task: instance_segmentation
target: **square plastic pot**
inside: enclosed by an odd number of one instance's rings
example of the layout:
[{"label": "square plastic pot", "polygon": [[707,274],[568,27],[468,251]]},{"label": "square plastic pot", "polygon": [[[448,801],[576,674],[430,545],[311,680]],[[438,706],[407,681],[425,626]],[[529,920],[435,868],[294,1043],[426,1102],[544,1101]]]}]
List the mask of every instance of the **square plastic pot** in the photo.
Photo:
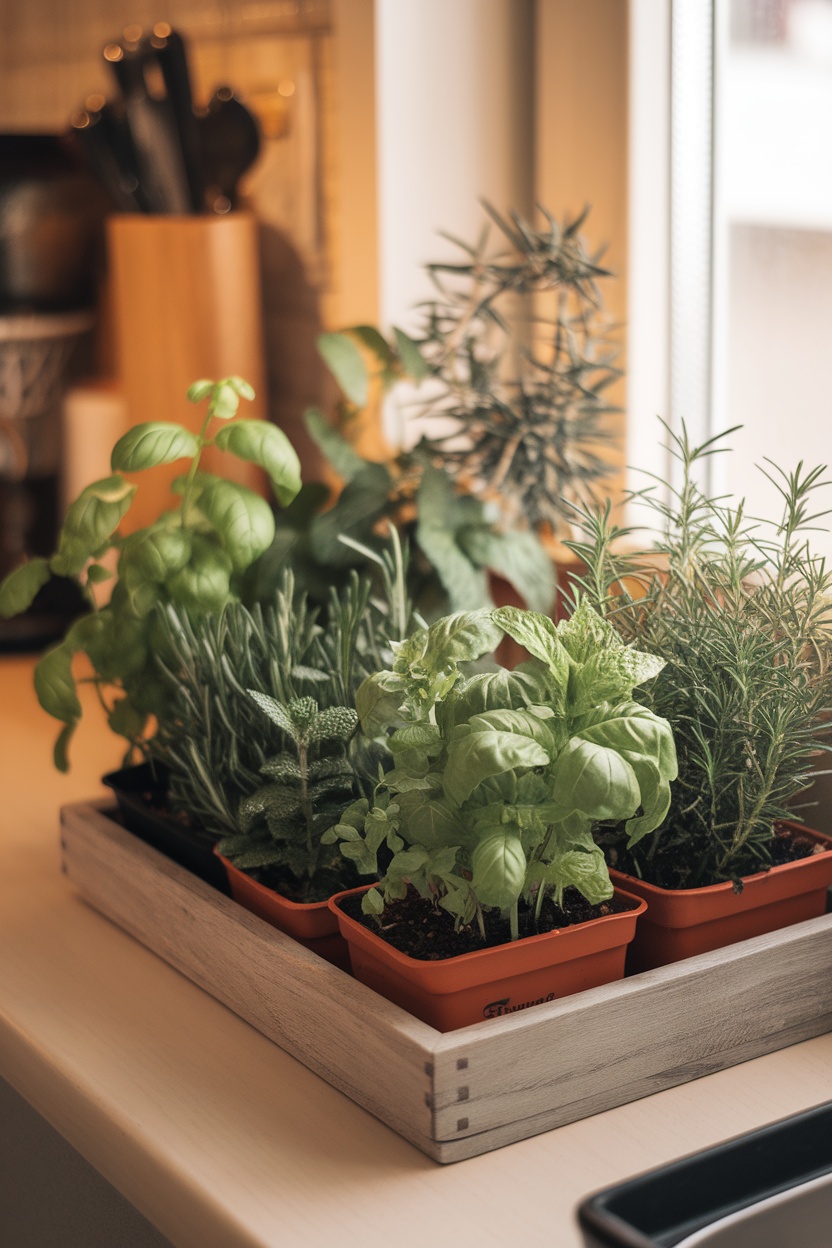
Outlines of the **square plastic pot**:
[{"label": "square plastic pot", "polygon": [[795,823],[782,823],[781,827],[798,832],[810,838],[824,849],[805,858],[772,867],[767,871],[744,877],[742,893],[735,892],[731,882],[685,890],[665,889],[612,869],[609,874],[615,885],[646,901],[649,912],[640,922],[627,956],[627,973],[636,973],[674,962],[822,915],[825,911],[827,890],[832,882],[832,838]]},{"label": "square plastic pot", "polygon": [[630,909],[572,926],[439,961],[418,960],[399,951],[367,927],[345,913],[339,904],[344,897],[363,894],[365,887],[337,894],[328,903],[349,946],[353,974],[357,979],[443,1033],[496,1017],[500,1017],[622,978],[627,945],[635,933],[637,920],[647,907],[643,901],[617,888],[616,897],[630,904]]},{"label": "square plastic pot", "polygon": [[144,763],[109,773],[102,777],[102,782],[113,790],[123,825],[132,833],[228,896],[229,890],[227,875],[213,853],[214,838],[199,829],[189,829],[164,808],[168,775],[163,767]]},{"label": "square plastic pot", "polygon": [[310,950],[342,970],[350,971],[349,949],[340,932],[337,920],[326,901],[311,903],[294,902],[259,882],[238,868],[229,860],[215,851],[216,858],[224,869],[232,898],[247,910],[296,940]]}]

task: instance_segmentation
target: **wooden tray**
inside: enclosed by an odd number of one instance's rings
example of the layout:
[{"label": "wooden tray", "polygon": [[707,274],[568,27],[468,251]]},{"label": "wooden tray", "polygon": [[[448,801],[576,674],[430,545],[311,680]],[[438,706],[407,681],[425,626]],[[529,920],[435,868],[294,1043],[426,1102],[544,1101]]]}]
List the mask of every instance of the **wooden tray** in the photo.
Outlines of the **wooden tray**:
[{"label": "wooden tray", "polygon": [[409,1015],[251,914],[124,830],[104,805],[76,804],[62,810],[63,868],[84,899],[292,1055],[439,1162],[452,1162],[482,1153],[832,1030],[832,914],[516,1014],[443,1034]]}]

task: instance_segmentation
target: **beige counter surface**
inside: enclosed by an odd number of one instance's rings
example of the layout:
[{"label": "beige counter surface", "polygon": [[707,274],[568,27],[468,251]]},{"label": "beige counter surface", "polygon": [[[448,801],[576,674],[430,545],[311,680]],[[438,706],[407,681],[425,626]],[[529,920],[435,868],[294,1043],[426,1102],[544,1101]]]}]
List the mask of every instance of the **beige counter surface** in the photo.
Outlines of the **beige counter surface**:
[{"label": "beige counter surface", "polygon": [[62,777],[51,768],[52,723],[37,706],[31,688],[32,659],[3,657],[0,661],[0,846],[0,1074],[178,1247],[184,1248],[321,1247],[330,1241],[370,1248],[451,1243],[459,1234],[482,1246],[531,1237],[562,1248],[581,1244],[573,1209],[588,1192],[690,1151],[832,1098],[832,1035],[828,1035],[448,1168],[436,1165],[80,901],[59,869],[58,810],[63,803],[102,794],[99,776],[119,763],[120,750],[90,698],[73,750],[73,771]]}]

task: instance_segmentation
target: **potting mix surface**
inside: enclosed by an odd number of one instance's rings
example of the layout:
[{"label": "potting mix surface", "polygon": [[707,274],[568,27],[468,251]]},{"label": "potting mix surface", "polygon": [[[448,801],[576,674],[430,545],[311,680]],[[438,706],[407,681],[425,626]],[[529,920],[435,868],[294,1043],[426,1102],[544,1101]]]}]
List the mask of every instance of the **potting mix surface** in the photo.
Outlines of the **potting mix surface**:
[{"label": "potting mix surface", "polygon": [[[497,911],[484,913],[486,933],[485,942],[476,926],[465,927],[456,933],[453,916],[430,900],[421,897],[410,887],[405,898],[387,905],[379,919],[364,914],[361,909],[362,896],[358,895],[345,897],[338,904],[345,913],[403,953],[416,959],[437,961],[508,943],[510,939],[508,922],[501,919]],[[570,887],[564,892],[564,909],[558,908],[548,897],[544,904],[539,925],[535,927],[533,907],[520,905],[519,920],[520,938],[536,935],[629,909],[628,903],[616,897],[597,905],[590,905],[577,889]]]}]

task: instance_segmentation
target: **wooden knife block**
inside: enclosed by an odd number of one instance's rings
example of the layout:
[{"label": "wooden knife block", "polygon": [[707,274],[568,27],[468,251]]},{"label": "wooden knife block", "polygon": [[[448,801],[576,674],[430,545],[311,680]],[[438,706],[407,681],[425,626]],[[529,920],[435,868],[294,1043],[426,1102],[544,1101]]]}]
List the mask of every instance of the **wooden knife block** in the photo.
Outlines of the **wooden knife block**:
[{"label": "wooden knife block", "polygon": [[[240,375],[251,383],[257,395],[254,402],[241,402],[241,416],[266,420],[268,411],[263,352],[257,223],[249,213],[233,213],[223,217],[113,214],[107,221],[107,242],[117,362],[126,405],[127,427],[149,420],[176,421],[199,433],[205,418],[206,404],[191,405],[185,394],[195,379]],[[132,531],[149,523],[166,507],[176,505],[169,484],[187,467],[184,461],[135,475],[139,488],[124,531]],[[209,447],[200,466],[247,485],[268,497],[268,488],[261,470]]]}]

